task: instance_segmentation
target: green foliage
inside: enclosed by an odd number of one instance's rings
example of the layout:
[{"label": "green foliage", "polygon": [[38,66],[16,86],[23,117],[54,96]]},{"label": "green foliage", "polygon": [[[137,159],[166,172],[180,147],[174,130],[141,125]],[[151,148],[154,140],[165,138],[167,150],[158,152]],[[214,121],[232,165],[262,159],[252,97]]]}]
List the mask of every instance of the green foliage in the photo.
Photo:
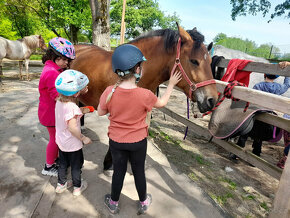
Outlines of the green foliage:
[{"label": "green foliage", "polygon": [[[171,28],[175,26],[175,22],[180,22],[180,20],[176,14],[165,16],[163,12],[159,8],[157,1],[149,0],[127,0],[126,5],[125,21],[126,25],[126,38],[134,38],[140,35],[143,31],[148,31],[154,28]],[[110,17],[111,21],[111,35],[120,35],[123,3],[123,0],[112,0],[111,3]]]},{"label": "green foliage", "polygon": [[228,48],[241,51],[249,54],[254,56],[266,58],[266,59],[273,58],[277,59],[281,58],[285,59],[284,56],[279,56],[280,50],[276,47],[271,44],[262,44],[258,47],[255,42],[247,39],[245,40],[235,37],[227,37],[226,34],[220,33],[214,38],[215,45],[221,45],[227,48]]},{"label": "green foliage", "polygon": [[[231,0],[230,2],[232,6],[232,12],[231,14],[232,20],[236,20],[237,16],[245,16],[248,14],[254,15],[254,16],[261,12],[264,17],[268,14],[272,6],[270,1],[266,0],[262,0],[258,1],[254,0]],[[285,0],[281,3],[276,5],[273,13],[270,15],[271,19],[284,15],[285,15],[285,17],[289,19],[290,17],[290,2],[289,0]]]}]

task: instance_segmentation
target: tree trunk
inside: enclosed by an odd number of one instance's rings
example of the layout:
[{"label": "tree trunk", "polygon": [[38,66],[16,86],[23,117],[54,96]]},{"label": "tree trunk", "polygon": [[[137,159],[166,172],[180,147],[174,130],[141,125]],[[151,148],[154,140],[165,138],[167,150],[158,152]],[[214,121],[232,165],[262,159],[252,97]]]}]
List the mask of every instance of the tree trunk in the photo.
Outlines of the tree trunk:
[{"label": "tree trunk", "polygon": [[70,26],[70,37],[71,41],[73,44],[77,44],[78,42],[78,37],[77,35],[79,28],[72,24]]},{"label": "tree trunk", "polygon": [[92,27],[93,33],[92,31],[93,40],[93,44],[94,44],[107,50],[111,50],[110,43],[110,25],[109,27],[110,18],[109,14],[110,0],[90,0],[90,4],[92,15]]}]

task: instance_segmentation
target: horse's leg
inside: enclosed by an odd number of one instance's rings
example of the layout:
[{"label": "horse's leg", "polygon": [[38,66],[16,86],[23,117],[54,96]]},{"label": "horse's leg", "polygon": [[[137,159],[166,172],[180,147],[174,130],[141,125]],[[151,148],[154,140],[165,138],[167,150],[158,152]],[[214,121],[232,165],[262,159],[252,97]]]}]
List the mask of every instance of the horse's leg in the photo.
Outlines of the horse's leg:
[{"label": "horse's leg", "polygon": [[19,79],[22,80],[22,73],[23,65],[23,61],[19,61]]},{"label": "horse's leg", "polygon": [[0,76],[4,75],[3,74],[2,67],[2,59],[0,59]]},{"label": "horse's leg", "polygon": [[[81,118],[80,120],[81,126],[82,127],[84,127],[84,121],[85,113]],[[79,107],[81,107],[86,106],[80,102],[79,101],[79,105],[78,103]]]},{"label": "horse's leg", "polygon": [[25,63],[26,72],[27,80],[29,80],[29,74],[28,70],[29,66],[29,59],[25,59],[24,63]]},{"label": "horse's leg", "polygon": [[103,169],[104,171],[108,171],[108,170],[112,169],[113,165],[111,152],[110,147],[109,148],[104,159],[103,165]]},{"label": "horse's leg", "polygon": [[252,145],[253,148],[252,153],[258,156],[260,156],[262,147],[262,140],[260,139],[254,139],[254,141]]}]

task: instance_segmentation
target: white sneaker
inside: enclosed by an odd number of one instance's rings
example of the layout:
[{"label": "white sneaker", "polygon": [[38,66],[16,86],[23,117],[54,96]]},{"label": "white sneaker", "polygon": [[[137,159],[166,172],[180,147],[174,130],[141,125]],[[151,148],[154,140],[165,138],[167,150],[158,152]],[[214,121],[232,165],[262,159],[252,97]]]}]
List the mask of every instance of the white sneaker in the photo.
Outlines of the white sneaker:
[{"label": "white sneaker", "polygon": [[62,184],[58,183],[56,188],[55,191],[57,193],[61,193],[68,189],[68,188],[72,187],[73,183],[72,185],[72,180],[68,180],[63,186]]},{"label": "white sneaker", "polygon": [[74,187],[73,194],[74,196],[78,196],[81,195],[81,194],[88,186],[87,182],[84,180],[82,180],[81,185],[81,187]]},{"label": "white sneaker", "polygon": [[42,173],[42,175],[52,176],[57,177],[58,175],[58,170],[56,165],[54,164],[50,167],[48,168],[45,163],[45,166],[41,173]]}]

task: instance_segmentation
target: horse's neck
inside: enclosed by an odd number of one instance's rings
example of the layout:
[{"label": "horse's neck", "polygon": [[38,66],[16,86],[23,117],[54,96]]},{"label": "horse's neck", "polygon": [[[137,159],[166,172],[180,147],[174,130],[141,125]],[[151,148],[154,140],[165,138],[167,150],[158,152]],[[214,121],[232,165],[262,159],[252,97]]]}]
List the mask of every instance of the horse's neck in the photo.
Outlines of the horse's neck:
[{"label": "horse's neck", "polygon": [[[150,89],[155,91],[158,86],[159,85],[169,79],[170,68],[169,70],[168,66],[169,56],[166,52],[164,46],[164,42],[162,38],[161,37],[157,37],[154,39],[150,38],[141,40],[133,43],[136,46],[140,49],[145,57],[148,61],[144,63],[144,72],[143,70],[144,75],[142,76],[146,76],[146,84],[142,85],[142,86]],[[146,41],[146,40],[150,41],[150,46]]]},{"label": "horse's neck", "polygon": [[23,44],[30,50],[35,50],[38,46],[39,48],[39,41],[37,36],[35,35],[31,36],[28,36],[23,38]]}]

